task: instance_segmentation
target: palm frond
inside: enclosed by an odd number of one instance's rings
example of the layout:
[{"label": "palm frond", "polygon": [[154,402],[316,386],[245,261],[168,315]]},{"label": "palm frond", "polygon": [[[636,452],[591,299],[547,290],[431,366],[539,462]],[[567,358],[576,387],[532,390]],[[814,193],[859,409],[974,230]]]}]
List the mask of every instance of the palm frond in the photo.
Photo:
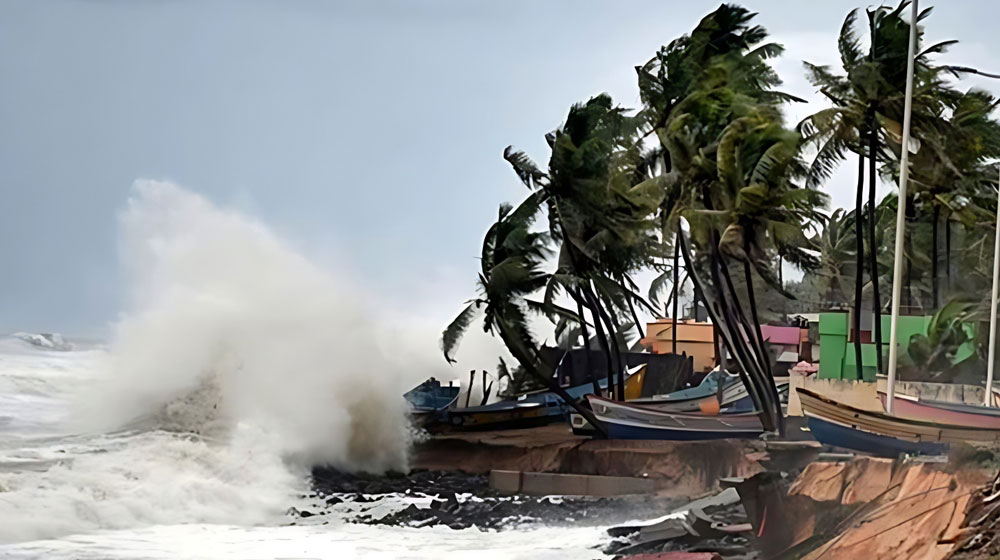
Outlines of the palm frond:
[{"label": "palm frond", "polygon": [[442,331],[441,348],[445,358],[450,363],[454,363],[454,354],[462,338],[469,327],[476,318],[479,313],[482,302],[477,300],[468,304],[464,310]]}]

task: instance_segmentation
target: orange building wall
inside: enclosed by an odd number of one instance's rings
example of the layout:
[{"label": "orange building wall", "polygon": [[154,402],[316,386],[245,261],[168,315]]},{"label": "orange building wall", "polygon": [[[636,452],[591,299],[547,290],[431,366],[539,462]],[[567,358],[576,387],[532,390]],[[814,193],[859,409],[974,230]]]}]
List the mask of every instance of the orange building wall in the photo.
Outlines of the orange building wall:
[{"label": "orange building wall", "polygon": [[[716,359],[713,341],[713,326],[709,323],[701,323],[678,321],[677,326],[677,352],[693,357],[695,372],[706,372],[712,370],[716,364]],[[647,324],[646,335],[640,342],[653,353],[660,354],[668,354],[672,352],[672,337],[673,327],[671,319],[661,319]]]}]

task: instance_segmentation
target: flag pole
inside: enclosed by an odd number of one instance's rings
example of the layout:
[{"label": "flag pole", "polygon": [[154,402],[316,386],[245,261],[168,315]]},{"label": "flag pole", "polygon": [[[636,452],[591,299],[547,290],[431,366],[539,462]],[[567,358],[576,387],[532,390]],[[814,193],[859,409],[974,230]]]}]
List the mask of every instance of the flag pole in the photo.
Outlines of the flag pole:
[{"label": "flag pole", "polygon": [[[895,389],[898,346],[897,342],[899,313],[903,271],[903,248],[906,226],[906,193],[909,171],[908,166],[915,53],[917,39],[918,9],[918,0],[913,0],[911,7],[911,16],[908,51],[900,166],[894,258],[894,269],[892,290],[890,334],[889,348],[886,411],[892,415]],[[877,348],[876,352],[881,352],[882,348]]]}]

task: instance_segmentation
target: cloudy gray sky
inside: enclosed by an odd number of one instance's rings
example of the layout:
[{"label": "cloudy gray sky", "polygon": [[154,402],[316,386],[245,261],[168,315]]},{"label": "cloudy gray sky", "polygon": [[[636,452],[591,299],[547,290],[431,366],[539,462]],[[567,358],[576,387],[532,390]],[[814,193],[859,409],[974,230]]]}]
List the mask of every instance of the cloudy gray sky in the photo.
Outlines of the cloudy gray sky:
[{"label": "cloudy gray sky", "polygon": [[[116,218],[137,178],[167,179],[257,217],[313,259],[351,274],[390,301],[430,314],[449,317],[472,287],[480,238],[501,201],[519,199],[524,193],[500,155],[512,143],[545,161],[544,133],[558,125],[570,104],[605,91],[626,107],[638,104],[633,67],[645,61],[660,45],[691,29],[717,2],[465,0],[322,2],[151,0],[3,1],[0,9],[0,329],[100,332],[121,308],[122,282],[116,255]],[[788,53],[777,65],[789,92],[812,98],[800,61],[835,63],[835,35],[852,2],[746,1]],[[929,39],[961,38],[947,60],[999,71],[994,24],[1000,19],[1000,3],[985,1],[941,2],[929,22]],[[835,205],[850,205],[853,185],[846,168],[829,186]],[[816,109],[815,105],[791,109],[793,119]]]}]

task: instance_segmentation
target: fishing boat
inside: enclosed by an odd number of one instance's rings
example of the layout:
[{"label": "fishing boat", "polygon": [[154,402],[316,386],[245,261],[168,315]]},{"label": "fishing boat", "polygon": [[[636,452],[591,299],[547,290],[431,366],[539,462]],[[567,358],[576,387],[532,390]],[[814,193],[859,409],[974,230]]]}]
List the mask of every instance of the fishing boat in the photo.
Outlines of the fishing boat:
[{"label": "fishing boat", "polygon": [[[665,394],[638,398],[629,400],[629,402],[637,405],[654,407],[663,411],[678,412],[701,412],[707,414],[716,414],[725,402],[735,402],[748,395],[738,378],[732,377],[717,370],[708,374],[698,386],[680,390]],[[721,393],[719,387],[721,383],[723,387]]]},{"label": "fishing boat", "polygon": [[894,457],[902,453],[927,454],[940,454],[946,452],[948,443],[965,442],[994,443],[1000,442],[1000,429],[963,425],[946,424],[893,416],[880,412],[859,409],[822,396],[802,388],[797,388],[798,395],[812,435],[822,443],[887,457]]},{"label": "fishing boat", "polygon": [[412,423],[419,428],[429,428],[443,421],[445,417],[445,410],[455,405],[459,397],[460,391],[459,387],[450,383],[446,386],[434,378],[431,378],[404,394],[404,398],[410,406],[410,415]]},{"label": "fishing boat", "polygon": [[[723,414],[729,414],[753,411],[753,401],[745,387],[738,379],[729,382],[723,390],[720,400],[717,389],[711,395],[697,399],[685,399],[651,398],[628,400],[626,404],[638,406],[645,409],[653,409],[663,412],[710,415]],[[597,430],[582,416],[570,411],[570,426],[575,435],[592,436],[597,434]],[[779,400],[783,403],[787,403],[789,391],[789,378],[774,378],[779,394]]]},{"label": "fishing boat", "polygon": [[412,410],[417,413],[428,412],[448,407],[459,395],[460,387],[456,385],[442,385],[436,378],[431,378],[404,394],[404,397],[411,406]]},{"label": "fishing boat", "polygon": [[[717,389],[712,393],[703,397],[687,399],[677,399],[671,398],[672,394],[628,401],[631,404],[671,412],[699,412],[705,414],[717,414],[727,409],[748,412],[753,410],[753,402],[745,386],[739,378],[731,377],[726,382],[721,394]],[[787,402],[789,378],[774,378],[782,401]]]},{"label": "fishing boat", "polygon": [[714,416],[701,414],[669,412],[645,406],[610,400],[589,394],[587,398],[595,417],[605,428],[609,438],[616,439],[689,440],[701,440],[735,438],[754,438],[765,432],[757,412],[718,415]]},{"label": "fishing boat", "polygon": [[535,397],[518,401],[502,401],[486,405],[446,409],[445,421],[452,429],[467,430],[492,430],[526,428],[544,425],[565,418],[566,408],[560,398],[550,393],[545,393]]},{"label": "fishing boat", "polygon": [[[894,397],[894,411],[899,417],[955,425],[984,427],[1000,430],[1000,409],[982,406],[921,399],[917,397],[896,393]],[[883,406],[887,405],[888,395],[880,390],[878,394]]]}]

